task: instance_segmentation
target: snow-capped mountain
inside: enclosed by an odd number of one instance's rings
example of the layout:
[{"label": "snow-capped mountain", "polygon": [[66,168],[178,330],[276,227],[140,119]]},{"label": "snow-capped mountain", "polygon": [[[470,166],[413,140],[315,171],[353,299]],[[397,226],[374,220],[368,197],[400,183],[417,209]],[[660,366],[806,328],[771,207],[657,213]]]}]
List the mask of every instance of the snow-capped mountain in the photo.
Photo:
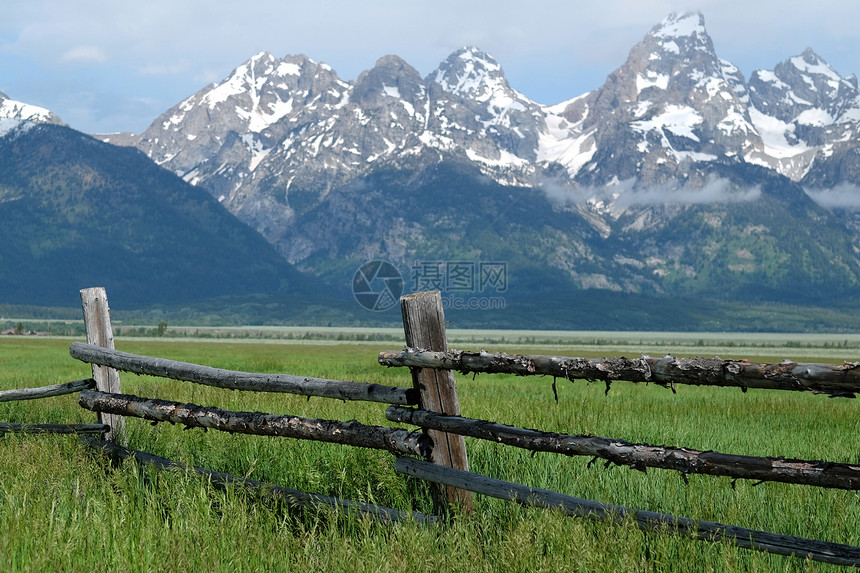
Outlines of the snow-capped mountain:
[{"label": "snow-capped mountain", "polygon": [[[257,54],[220,83],[209,86],[165,112],[134,143],[153,160],[193,183],[207,188],[232,211],[275,243],[297,212],[324,198],[328,191],[387,164],[453,155],[474,163],[498,180],[522,183],[534,173],[544,124],[544,109],[510,87],[497,61],[475,48],[464,48],[453,54],[426,78],[397,56],[385,56],[353,82],[342,82],[331,68],[300,55],[279,59],[267,53]],[[299,245],[283,245],[281,250],[292,260],[300,260],[304,249]]]},{"label": "snow-capped mountain", "polygon": [[257,54],[220,83],[212,85],[167,111],[144,132],[137,145],[152,158],[194,183],[227,178],[234,184],[225,186],[222,181],[212,184],[221,191],[234,190],[246,183],[239,181],[268,162],[279,166],[266,172],[284,178],[286,191],[293,187],[329,187],[366,172],[381,160],[418,154],[425,148],[458,153],[489,166],[528,168],[537,158],[537,142],[544,115],[542,108],[509,86],[498,63],[491,56],[474,48],[465,48],[453,54],[424,80],[417,71],[397,56],[385,56],[354,82],[341,81],[330,67],[303,56],[288,56],[281,60],[267,53]]},{"label": "snow-capped mountain", "polygon": [[797,181],[845,148],[855,148],[860,140],[860,107],[856,77],[843,78],[811,50],[777,65],[773,71],[755,71],[747,83],[738,68],[717,56],[700,13],[671,14],[633,47],[626,62],[610,74],[602,87],[557,105],[541,106],[510,87],[498,62],[477,48],[458,49],[423,80],[415,69],[396,56],[385,56],[353,82],[342,81],[331,68],[303,56],[276,57],[264,52],[253,57],[219,83],[207,87],[161,115],[135,144],[155,161],[214,194],[257,228],[278,227],[269,215],[276,212],[279,222],[295,213],[288,197],[292,189],[324,197],[328,190],[370,172],[381,165],[411,157],[453,156],[470,162],[502,184],[537,185],[548,171],[558,176],[560,166],[575,185],[603,186],[635,178],[640,186],[680,180],[701,186],[712,162],[744,162],[764,166]]},{"label": "snow-capped mountain", "polygon": [[654,28],[632,49],[626,62],[610,74],[603,86],[564,107],[560,114],[574,125],[570,135],[591,139],[587,160],[582,154],[567,161],[568,171],[579,180],[592,185],[636,178],[647,184],[663,183],[672,178],[686,178],[698,164],[744,156],[762,143],[748,115],[746,87],[736,66],[717,58],[700,14],[672,15]]},{"label": "snow-capped mountain", "polygon": [[[165,112],[133,143],[157,163],[213,194],[233,213],[264,235],[288,261],[319,274],[347,274],[356,263],[378,257],[406,265],[421,257],[521,257],[524,265],[546,265],[574,287],[636,292],[724,292],[713,281],[734,281],[742,292],[787,288],[781,265],[793,265],[794,249],[806,252],[803,257],[839,263],[815,272],[847,286],[860,283],[860,264],[848,230],[807,197],[800,185],[816,190],[818,199],[836,189],[844,195],[860,174],[860,99],[856,77],[842,77],[810,50],[746,79],[737,67],[717,56],[700,13],[672,14],[649,31],[601,87],[556,105],[539,105],[510,86],[498,61],[473,46],[457,50],[425,77],[397,56],[387,55],[353,81],[344,81],[328,66],[302,55],[280,58],[260,52],[219,83],[210,85]],[[843,226],[826,240],[815,234],[821,224]],[[485,240],[515,243],[517,252],[486,245]],[[450,211],[442,199],[469,204]],[[743,217],[727,206],[747,202]],[[782,219],[791,220],[791,234],[778,227]],[[436,217],[427,218],[418,204],[427,204]]]},{"label": "snow-capped mountain", "polygon": [[58,116],[48,109],[10,99],[4,93],[0,92],[0,136],[25,122],[33,124],[40,123],[62,124],[63,123]]},{"label": "snow-capped mountain", "polygon": [[801,54],[778,64],[773,71],[757,71],[752,74],[749,84],[751,118],[764,143],[763,153],[747,158],[752,162],[757,162],[797,180],[803,179],[815,162],[826,161],[836,149],[846,146],[857,147],[858,122],[860,118],[860,94],[855,76],[843,78],[812,50],[808,49]]},{"label": "snow-capped mountain", "polygon": [[445,149],[451,148],[464,151],[469,159],[488,169],[501,168],[500,173],[507,168],[521,169],[527,173],[538,158],[538,142],[543,131],[545,113],[541,107],[510,87],[499,64],[490,55],[475,48],[464,48],[452,54],[427,78],[431,107],[430,121],[424,134],[424,140]]}]

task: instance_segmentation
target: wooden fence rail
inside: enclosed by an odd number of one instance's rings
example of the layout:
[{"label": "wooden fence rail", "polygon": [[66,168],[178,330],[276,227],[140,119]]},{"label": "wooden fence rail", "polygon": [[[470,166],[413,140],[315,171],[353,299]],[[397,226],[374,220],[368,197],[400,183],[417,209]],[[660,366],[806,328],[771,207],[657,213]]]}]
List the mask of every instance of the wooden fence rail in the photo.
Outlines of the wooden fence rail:
[{"label": "wooden fence rail", "polygon": [[519,375],[545,375],[572,380],[579,379],[606,381],[650,382],[670,387],[675,384],[739,387],[744,390],[751,388],[808,391],[836,396],[851,396],[860,390],[860,363],[847,362],[841,365],[798,363],[786,360],[778,364],[764,364],[745,361],[698,358],[678,358],[671,356],[656,358],[645,356],[639,359],[613,358],[596,359],[535,355],[514,355],[499,353],[453,351],[443,352],[408,348],[402,351],[384,351],[379,353],[378,362],[386,366],[406,366],[416,368],[435,368],[458,371],[462,373],[507,373]]},{"label": "wooden fence rail", "polygon": [[106,434],[111,428],[105,424],[52,424],[48,423],[40,424],[30,424],[0,423],[0,434],[11,433],[20,433],[39,434],[43,433],[60,434]]},{"label": "wooden fence rail", "polygon": [[556,453],[572,456],[579,455],[603,458],[615,464],[628,466],[643,471],[648,467],[675,470],[685,474],[692,473],[746,479],[801,484],[850,490],[860,490],[860,465],[815,461],[725,454],[719,452],[637,444],[610,438],[561,434],[515,427],[489,421],[442,415],[430,412],[391,405],[386,411],[386,417],[390,420],[486,440],[535,451]]},{"label": "wooden fence rail", "polygon": [[221,388],[237,390],[287,393],[347,400],[357,400],[404,405],[418,405],[418,391],[414,389],[283,374],[251,373],[227,370],[178,361],[132,354],[90,344],[75,342],[70,345],[70,355],[74,358],[91,364],[108,366],[116,370],[167,378]]},{"label": "wooden fence rail", "polygon": [[[68,424],[46,423],[5,423],[0,423],[0,435],[11,433],[38,434],[48,433],[53,434],[106,434],[112,428],[105,424]],[[20,401],[47,398],[79,392],[83,389],[93,388],[96,383],[92,378],[65,383],[33,388],[23,388],[0,391],[0,402]]]},{"label": "wooden fence rail", "polygon": [[79,402],[80,406],[91,411],[137,417],[157,422],[179,423],[188,426],[236,433],[304,439],[377,449],[422,456],[428,456],[431,445],[429,437],[419,432],[376,426],[365,425],[356,421],[344,422],[331,420],[311,419],[288,415],[275,415],[256,412],[238,412],[158,399],[149,399],[130,395],[106,393],[93,390],[85,390],[80,393]]},{"label": "wooden fence rail", "polygon": [[791,555],[839,565],[860,566],[860,548],[846,545],[777,534],[702,520],[697,520],[619,506],[604,504],[496,479],[453,468],[448,468],[414,459],[401,457],[396,460],[395,467],[397,471],[429,481],[466,489],[489,496],[512,501],[525,505],[560,509],[573,516],[620,522],[630,518],[640,528],[693,536],[697,539],[712,541],[728,541],[742,547],[784,555]]},{"label": "wooden fence rail", "polygon": [[[325,507],[350,513],[356,512],[384,522],[393,522],[407,520],[430,523],[438,520],[438,516],[430,516],[415,512],[406,512],[376,505],[315,494],[236,476],[199,467],[192,467],[191,470],[207,478],[211,484],[223,488],[231,485],[239,487],[248,493],[267,501],[282,502],[291,508],[302,507],[316,508]],[[149,465],[160,469],[184,471],[188,468],[182,463],[141,451],[131,449],[109,442],[89,439],[85,441],[92,447],[103,452],[115,460],[134,459],[141,465]]]},{"label": "wooden fence rail", "polygon": [[15,401],[38,399],[68,394],[95,387],[95,381],[93,378],[66,383],[34,388],[25,388],[0,391],[0,402]]}]

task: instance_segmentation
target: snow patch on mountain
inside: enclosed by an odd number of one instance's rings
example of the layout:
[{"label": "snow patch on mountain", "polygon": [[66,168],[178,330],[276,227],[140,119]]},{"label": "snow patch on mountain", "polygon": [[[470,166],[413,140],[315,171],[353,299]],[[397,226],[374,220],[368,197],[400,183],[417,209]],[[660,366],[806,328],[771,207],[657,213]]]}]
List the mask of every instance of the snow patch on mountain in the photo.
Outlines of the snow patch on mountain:
[{"label": "snow patch on mountain", "polygon": [[0,137],[3,137],[17,128],[27,125],[33,125],[28,122],[12,118],[0,117]]},{"label": "snow patch on mountain", "polygon": [[644,75],[641,74],[636,76],[636,88],[637,94],[651,87],[656,87],[663,90],[667,90],[670,79],[669,74],[659,74],[652,70],[647,70]]},{"label": "snow patch on mountain", "polygon": [[696,127],[702,124],[703,119],[700,113],[689,106],[673,105],[668,105],[659,114],[648,120],[635,121],[630,124],[633,129],[641,133],[656,131],[663,134],[667,131],[679,137],[684,137],[697,142],[701,141],[694,131]]},{"label": "snow patch on mountain", "polygon": [[808,151],[809,147],[801,140],[797,138],[794,134],[796,128],[794,124],[785,122],[777,118],[765,114],[751,106],[749,113],[752,122],[764,144],[764,151],[766,155],[779,159],[793,156]]},{"label": "snow patch on mountain", "polygon": [[43,123],[62,124],[62,120],[51,111],[45,108],[13,100],[0,93],[0,119],[9,119],[39,123]]}]

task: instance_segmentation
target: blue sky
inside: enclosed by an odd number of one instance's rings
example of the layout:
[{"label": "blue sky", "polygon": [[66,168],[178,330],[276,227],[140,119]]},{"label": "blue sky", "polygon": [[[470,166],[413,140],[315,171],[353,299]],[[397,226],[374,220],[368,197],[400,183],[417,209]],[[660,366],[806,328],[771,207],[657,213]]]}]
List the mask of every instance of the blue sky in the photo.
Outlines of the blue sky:
[{"label": "blue sky", "polygon": [[525,1],[413,0],[312,0],[308,1],[246,0],[4,0],[0,13],[0,90],[14,99],[49,108],[71,126],[86,132],[142,131],[162,112],[211,82],[220,80],[252,55],[264,49],[279,57],[301,53],[332,66],[343,80],[353,80],[384,54],[398,54],[425,76],[458,47],[472,44],[492,54],[501,64],[512,87],[539,103],[558,103],[600,86],[611,71],[623,63],[632,46],[670,12],[701,10],[718,55],[740,67],[747,78],[754,69],[772,69],[774,65],[811,47],[843,76],[860,72],[860,2],[821,0],[802,2],[767,0],[700,0],[694,3],[670,0],[541,0]]}]

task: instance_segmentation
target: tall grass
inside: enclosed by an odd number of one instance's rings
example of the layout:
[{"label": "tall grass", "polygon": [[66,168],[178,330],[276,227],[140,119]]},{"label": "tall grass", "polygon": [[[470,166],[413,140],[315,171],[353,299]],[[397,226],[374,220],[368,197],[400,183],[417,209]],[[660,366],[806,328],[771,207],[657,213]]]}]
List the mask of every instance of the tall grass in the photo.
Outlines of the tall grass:
[{"label": "tall grass", "polygon": [[[478,496],[474,516],[457,518],[450,525],[380,525],[363,518],[266,505],[236,491],[216,492],[197,475],[140,468],[131,462],[114,467],[69,436],[7,436],[0,441],[0,567],[15,571],[176,571],[288,571],[829,571],[834,567],[661,534],[645,533],[628,524],[595,523]],[[527,427],[740,454],[798,457],[859,463],[857,402],[802,393],[686,387],[678,387],[676,394],[657,386],[614,383],[606,396],[603,384],[559,380],[557,405],[548,379],[482,375],[457,377],[463,415]],[[585,459],[531,453],[467,438],[471,469],[486,475],[608,503],[855,545],[860,544],[858,493],[692,475],[656,470],[642,473]],[[199,466],[318,493],[377,503],[404,510],[431,511],[426,486],[394,473],[390,454],[329,444],[201,431],[129,418],[129,446]],[[410,385],[408,369],[384,369],[375,362],[380,345],[311,346],[119,340],[121,350],[239,370],[292,373],[395,385]],[[234,409],[360,421],[385,425],[384,406],[273,394],[233,392],[156,378],[122,374],[123,392]],[[0,339],[0,389],[52,384],[90,376],[88,366],[69,358],[67,340]],[[15,422],[92,422],[94,414],[78,408],[75,395],[34,401],[0,404],[0,420]],[[532,354],[547,349],[517,349]]]}]

